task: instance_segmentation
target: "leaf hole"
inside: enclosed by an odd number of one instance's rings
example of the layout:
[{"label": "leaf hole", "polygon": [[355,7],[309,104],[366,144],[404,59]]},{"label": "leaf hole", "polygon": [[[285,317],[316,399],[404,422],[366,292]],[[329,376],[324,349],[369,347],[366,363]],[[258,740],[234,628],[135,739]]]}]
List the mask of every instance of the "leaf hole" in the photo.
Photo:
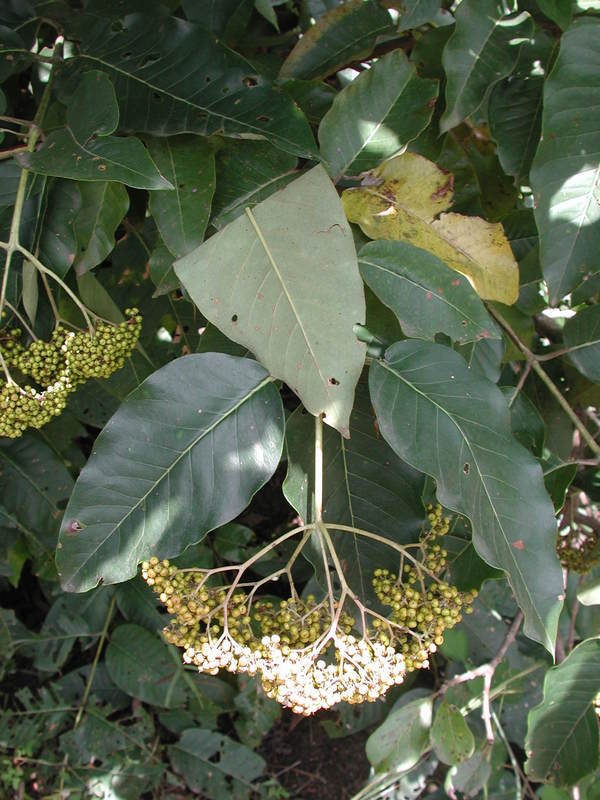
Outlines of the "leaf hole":
[{"label": "leaf hole", "polygon": [[144,68],[151,65],[160,59],[160,53],[152,53],[145,55],[142,59],[138,64],[138,68]]},{"label": "leaf hole", "polygon": [[162,95],[157,92],[153,92],[152,95],[153,99],[158,102],[162,102],[163,98]]},{"label": "leaf hole", "polygon": [[461,323],[462,326],[465,327],[469,324],[468,323],[467,320],[462,320]]},{"label": "leaf hole", "polygon": [[331,377],[328,379],[328,383],[329,385],[338,386],[340,382],[339,381],[339,380],[334,377]]},{"label": "leaf hole", "polygon": [[261,115],[257,117],[257,121],[259,121],[267,123],[271,121],[271,118],[264,115]]},{"label": "leaf hole", "polygon": [[122,57],[125,59],[130,59],[133,55],[134,54],[130,51],[128,51],[124,53]]},{"label": "leaf hole", "polygon": [[235,323],[238,321],[238,316],[237,314],[233,314],[231,318],[231,320],[234,324]]},{"label": "leaf hole", "polygon": [[470,473],[470,465],[467,461],[463,466],[463,472],[466,476],[467,475]]},{"label": "leaf hole", "polygon": [[246,87],[251,88],[255,87],[258,85],[258,81],[257,76],[245,76],[242,81],[242,82]]}]

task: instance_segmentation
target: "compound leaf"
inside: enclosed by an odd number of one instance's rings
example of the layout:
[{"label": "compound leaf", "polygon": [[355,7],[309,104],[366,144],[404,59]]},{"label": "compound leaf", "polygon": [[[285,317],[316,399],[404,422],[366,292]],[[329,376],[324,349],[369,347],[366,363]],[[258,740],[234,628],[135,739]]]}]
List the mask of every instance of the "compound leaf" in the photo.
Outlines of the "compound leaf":
[{"label": "compound leaf", "polygon": [[189,545],[201,540],[209,531],[231,520],[246,507],[254,493],[270,478],[279,461],[283,442],[283,420],[280,396],[265,370],[255,361],[211,353],[181,357],[155,372],[129,395],[103,429],[78,480],[66,510],[60,537],[57,565],[65,590],[81,592],[93,587],[101,578],[106,583],[122,582],[133,576],[139,561],[155,553],[162,558],[177,555]]},{"label": "compound leaf", "polygon": [[475,377],[458,354],[443,346],[414,341],[393,344],[383,361],[372,363],[370,375],[370,391],[382,434],[402,459],[436,479],[438,497],[444,505],[469,517],[472,524],[474,545],[480,556],[491,565],[505,570],[518,602],[525,614],[525,633],[552,652],[562,600],[562,572],[555,552],[556,526],[552,503],[545,490],[541,468],[534,457],[511,437],[509,409],[499,389],[484,379]]}]

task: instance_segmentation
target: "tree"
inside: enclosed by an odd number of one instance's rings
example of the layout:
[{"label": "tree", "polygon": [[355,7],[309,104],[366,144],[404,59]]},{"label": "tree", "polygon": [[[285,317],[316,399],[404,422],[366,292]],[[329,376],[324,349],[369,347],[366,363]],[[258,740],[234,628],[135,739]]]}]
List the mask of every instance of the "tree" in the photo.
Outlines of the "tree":
[{"label": "tree", "polygon": [[[281,713],[320,714],[332,736],[366,729],[372,776],[355,798],[402,796],[594,798],[598,795],[600,659],[600,419],[600,171],[600,8],[594,0],[460,0],[349,0],[338,2],[256,0],[47,3],[0,3],[2,284],[0,289],[2,590],[3,697],[0,783],[14,796],[164,796],[173,789],[213,798],[287,795],[256,750]],[[264,496],[270,512],[256,514]]]}]

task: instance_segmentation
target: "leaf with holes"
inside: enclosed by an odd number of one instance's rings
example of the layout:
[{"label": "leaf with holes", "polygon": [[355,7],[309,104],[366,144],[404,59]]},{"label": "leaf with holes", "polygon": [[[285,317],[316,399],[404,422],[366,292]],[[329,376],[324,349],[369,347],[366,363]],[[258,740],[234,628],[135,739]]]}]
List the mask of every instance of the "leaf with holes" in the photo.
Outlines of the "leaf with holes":
[{"label": "leaf with holes", "polygon": [[493,0],[463,0],[456,12],[456,29],[443,50],[442,61],[447,78],[446,91],[446,109],[440,121],[440,131],[445,132],[457,126],[480,107],[491,87],[499,80],[511,73],[517,62],[521,45],[530,39],[533,32],[532,19],[526,11],[516,15],[507,15],[503,4]]},{"label": "leaf with holes", "polygon": [[111,135],[117,127],[119,118],[117,101],[114,89],[107,75],[97,70],[84,74],[67,108],[67,126],[51,133],[36,152],[19,154],[17,158],[22,166],[38,174],[49,175],[83,181],[119,181],[133,187],[144,189],[173,189],[172,185],[160,174],[141,141],[134,137],[123,138]]},{"label": "leaf with holes", "polygon": [[443,332],[454,341],[462,343],[491,338],[500,339],[502,334],[466,278],[458,275],[433,254],[404,242],[379,241],[366,244],[359,253],[359,266],[362,277],[383,303],[394,311],[406,336],[413,338],[434,338],[437,333]]},{"label": "leaf with holes", "polygon": [[175,191],[154,192],[150,195],[149,208],[167,248],[178,258],[186,255],[202,243],[210,214],[212,197],[215,189],[215,160],[213,150],[209,144],[195,136],[178,136],[167,138],[156,138],[148,141],[149,151],[160,171],[175,186]]},{"label": "leaf with holes", "polygon": [[437,96],[439,82],[420,78],[402,50],[397,50],[376,61],[370,69],[364,71],[337,95],[331,108],[321,122],[319,129],[321,152],[330,175],[336,180],[344,174],[355,175],[375,167],[383,160],[400,151],[429,124]]},{"label": "leaf with holes", "polygon": [[443,700],[437,708],[431,730],[431,740],[434,751],[440,760],[446,764],[455,765],[464,761],[473,754],[475,747],[475,739],[463,715],[457,707]]},{"label": "leaf with holes", "polygon": [[558,57],[544,85],[542,124],[542,138],[531,169],[530,179],[535,198],[535,217],[540,237],[540,258],[543,275],[548,285],[551,303],[555,304],[570,291],[584,282],[591,275],[600,271],[600,170],[597,154],[600,149],[600,130],[597,123],[600,112],[600,87],[597,78],[600,67],[600,20],[592,18],[579,20],[563,35]]},{"label": "leaf with holes", "polygon": [[556,526],[552,504],[545,490],[541,468],[535,460],[511,435],[509,409],[500,391],[492,384],[471,374],[462,358],[448,348],[434,344],[408,341],[395,344],[387,351],[385,360],[371,364],[370,391],[382,434],[401,458],[436,479],[438,499],[445,505],[471,519],[475,549],[484,560],[506,572],[518,602],[525,613],[525,633],[553,652],[563,592],[562,573],[555,551]]},{"label": "leaf with holes", "polygon": [[529,778],[536,781],[552,782],[562,786],[571,786],[598,767],[599,755],[599,743],[598,720],[593,706],[600,686],[600,638],[594,638],[580,643],[559,665],[547,671],[544,682],[544,696],[540,705],[530,711],[528,722],[528,729],[525,745],[528,760],[524,766]]},{"label": "leaf with holes", "polygon": [[[193,252],[175,263],[176,274],[203,315],[231,339],[249,348],[273,376],[284,380],[313,414],[324,413],[326,423],[346,434],[356,386],[364,361],[365,347],[354,336],[353,325],[364,322],[365,312],[364,299],[352,236],[335,189],[322,166],[318,166],[256,206],[252,212],[239,217]],[[286,340],[285,348],[280,346],[282,338]]]},{"label": "leaf with holes", "polygon": [[[248,61],[217,42],[208,30],[178,18],[148,14],[130,14],[118,26],[109,18],[95,18],[81,30],[80,56],[67,62],[72,74],[76,75],[81,71],[101,69],[108,74],[114,85],[119,102],[120,116],[119,125],[122,130],[144,132],[159,136],[187,133],[206,135],[217,133],[234,137],[265,138],[281,150],[309,158],[316,158],[317,152],[307,119],[286,94],[277,92],[259,76]],[[67,96],[72,90],[69,79],[64,79],[63,90]]]},{"label": "leaf with holes", "polygon": [[283,442],[283,417],[280,397],[268,374],[254,361],[211,353],[184,356],[156,371],[129,395],[95,441],[93,451],[77,482],[65,514],[56,561],[63,585],[67,591],[85,591],[102,580],[106,583],[120,582],[135,575],[138,562],[152,555],[167,557],[179,554],[189,545],[203,539],[207,532],[233,519],[245,508],[256,491],[270,478],[279,461]]},{"label": "leaf with holes", "polygon": [[492,224],[479,217],[468,217],[455,213],[441,213],[452,205],[454,180],[452,175],[422,156],[409,152],[390,159],[366,176],[361,186],[344,190],[342,197],[345,212],[350,222],[359,224],[364,233],[372,239],[402,240],[428,251],[439,258],[449,267],[467,276],[478,295],[484,299],[494,299],[511,306],[518,297],[519,272],[518,267],[501,224]]}]

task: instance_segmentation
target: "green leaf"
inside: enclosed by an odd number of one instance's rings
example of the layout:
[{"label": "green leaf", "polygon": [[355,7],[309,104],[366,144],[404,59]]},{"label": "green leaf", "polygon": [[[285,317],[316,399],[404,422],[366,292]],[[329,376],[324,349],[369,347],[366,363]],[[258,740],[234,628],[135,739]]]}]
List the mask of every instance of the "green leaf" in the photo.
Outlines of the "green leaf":
[{"label": "green leaf", "polygon": [[238,694],[234,698],[235,707],[240,714],[235,722],[235,729],[241,741],[251,748],[257,748],[275,723],[281,717],[282,706],[275,700],[268,698],[260,686],[259,681],[255,678],[239,675],[238,680],[240,686]]},{"label": "green leaf", "polygon": [[481,789],[486,786],[491,775],[490,752],[489,746],[484,745],[473,754],[471,758],[459,765],[453,768],[449,774],[450,784],[454,791],[464,792],[469,797],[477,796]]},{"label": "green leaf", "polygon": [[141,131],[160,136],[182,133],[210,134],[219,133],[228,136],[263,137],[284,151],[310,158],[316,156],[317,152],[307,120],[286,94],[274,91],[268,83],[258,77],[254,69],[245,59],[219,44],[209,32],[182,19],[146,14],[131,14],[124,19],[123,30],[114,30],[110,19],[97,19],[82,30],[81,55],[72,62],[81,69],[102,69],[112,78],[120,108],[120,129],[132,131]]},{"label": "green leaf", "polygon": [[[369,530],[397,542],[414,542],[424,522],[424,512],[420,499],[424,479],[399,458],[379,434],[369,397],[367,382],[362,380],[357,387],[356,398],[350,421],[350,437],[347,441],[336,431],[326,428],[324,432],[324,452],[326,456],[324,487],[323,517],[326,522],[335,522]],[[286,447],[288,468],[283,487],[284,495],[305,522],[313,522],[314,492],[314,419],[300,407],[289,417],[286,427]],[[346,565],[345,576],[351,587],[363,597],[374,596],[371,584],[374,570],[386,563],[390,556],[390,549],[350,533],[333,531],[332,535],[339,556]]]},{"label": "green leaf", "polygon": [[63,279],[68,272],[74,261],[77,251],[77,240],[74,225],[82,204],[82,196],[78,185],[72,181],[64,180],[56,180],[51,182],[48,192],[44,196],[42,208],[38,222],[41,227],[38,245],[38,257],[44,265],[51,269]]},{"label": "green leaf", "polygon": [[562,594],[562,574],[554,546],[556,531],[553,508],[543,484],[541,469],[532,456],[511,437],[508,407],[499,390],[492,384],[473,375],[459,356],[447,348],[433,344],[407,341],[395,344],[387,351],[385,361],[372,363],[370,375],[370,391],[382,434],[395,451],[412,465],[437,479],[437,495],[444,505],[465,515],[471,520],[475,549],[489,564],[506,571],[518,602],[525,614],[525,633],[553,653]]},{"label": "green leaf", "polygon": [[0,440],[0,470],[1,482],[0,501],[9,513],[14,515],[16,521],[26,529],[38,534],[44,543],[53,547],[62,514],[61,505],[69,496],[73,487],[73,480],[60,459],[50,448],[34,435],[29,432],[16,440]]},{"label": "green leaf", "polygon": [[467,279],[449,268],[433,254],[404,242],[378,241],[365,245],[359,252],[359,266],[362,278],[384,303],[394,311],[407,337],[433,339],[437,333],[443,332],[453,340],[461,343],[490,338],[501,339],[501,333]]},{"label": "green leaf", "polygon": [[568,29],[571,23],[573,14],[573,5],[572,0],[537,0],[537,4],[542,13],[547,17],[554,22],[564,31]]},{"label": "green leaf", "polygon": [[552,456],[547,460],[542,462],[542,466],[544,474],[544,482],[548,493],[553,501],[555,512],[559,512],[562,508],[565,502],[566,494],[567,490],[577,474],[577,464],[561,462],[557,457]]},{"label": "green leaf", "polygon": [[77,186],[81,197],[81,205],[73,222],[77,245],[74,266],[75,270],[79,275],[98,265],[108,256],[115,246],[115,231],[129,209],[129,196],[124,186],[117,182],[99,182],[82,182]]},{"label": "green leaf", "polygon": [[172,557],[199,540],[209,531],[231,520],[246,507],[253,494],[270,478],[279,461],[283,440],[283,421],[281,401],[273,383],[260,365],[253,361],[215,354],[199,354],[182,357],[158,370],[129,395],[95,441],[93,452],[81,473],[67,507],[56,560],[63,585],[69,591],[85,591],[102,579],[106,583],[121,582],[135,575],[138,562],[156,553],[160,557]]},{"label": "green leaf", "polygon": [[116,129],[119,119],[119,112],[115,90],[108,76],[103,72],[93,70],[83,75],[69,103],[67,110],[67,127],[51,132],[37,152],[19,154],[18,161],[24,167],[38,174],[51,175],[83,181],[118,181],[133,187],[144,189],[173,189],[172,185],[161,176],[141,141],[134,137],[123,138],[109,135]]},{"label": "green leaf", "polygon": [[152,296],[155,298],[167,294],[180,287],[179,280],[174,272],[173,265],[175,258],[164,244],[159,244],[153,251],[148,262],[148,266],[152,280],[156,284],[156,289]]},{"label": "green leaf", "polygon": [[555,783],[561,786],[571,786],[598,767],[599,743],[598,722],[594,707],[594,701],[600,686],[600,637],[581,642],[561,664],[547,671],[544,682],[544,697],[542,703],[530,712],[525,747],[528,759],[525,765],[526,773],[532,780]]},{"label": "green leaf", "polygon": [[390,714],[382,725],[373,732],[366,743],[366,754],[371,764],[377,771],[382,772],[393,769],[399,772],[405,771],[417,763],[423,753],[427,749],[432,721],[433,694],[412,701]]},{"label": "green leaf", "polygon": [[463,762],[472,756],[475,748],[475,739],[462,714],[458,708],[444,700],[439,705],[436,712],[431,730],[431,742],[434,750],[439,759],[446,764],[453,765]]},{"label": "green leaf", "polygon": [[543,419],[533,403],[522,391],[513,400],[515,389],[512,385],[499,388],[509,404],[513,401],[511,407],[511,430],[513,435],[521,444],[532,452],[536,457],[540,458],[544,447],[545,435],[545,425]]},{"label": "green leaf", "polygon": [[27,260],[23,260],[21,269],[22,273],[22,299],[23,307],[33,327],[35,324],[39,297],[38,274],[36,267]]},{"label": "green leaf", "polygon": [[178,258],[186,255],[202,243],[210,214],[212,197],[215,189],[215,164],[214,151],[208,143],[195,136],[179,136],[166,138],[155,138],[148,141],[149,151],[159,169],[175,188],[175,191],[154,192],[150,195],[149,208],[167,248]]},{"label": "green leaf", "polygon": [[330,84],[316,80],[312,81],[290,78],[278,79],[278,84],[284,92],[290,95],[305,114],[311,124],[318,125],[331,106],[337,94],[336,90]]},{"label": "green leaf", "polygon": [[[241,216],[189,255],[175,263],[176,274],[203,315],[231,339],[249,348],[274,377],[284,379],[312,414],[326,413],[325,423],[346,432],[356,384],[363,366],[365,347],[353,335],[353,324],[365,321],[364,297],[352,238],[336,190],[320,164],[255,207],[251,215]],[[287,346],[279,346],[283,336]]]},{"label": "green leaf", "polygon": [[362,59],[369,55],[373,49],[378,36],[393,30],[392,16],[374,0],[349,0],[342,5],[334,7],[321,16],[313,26],[308,29],[285,60],[280,72],[281,77],[306,79],[327,77],[352,61]]},{"label": "green leaf", "polygon": [[428,23],[433,22],[437,16],[441,5],[440,0],[403,0],[395,4],[401,12],[399,22],[399,30],[402,31],[416,28]]},{"label": "green leaf", "polygon": [[218,152],[216,158],[217,181],[213,204],[213,216],[210,223],[219,230],[243,213],[246,206],[252,208],[275,191],[284,187],[298,176],[295,171],[297,163],[296,158],[275,148],[267,142],[241,140],[226,142]]},{"label": "green leaf", "polygon": [[594,305],[585,307],[578,311],[576,315],[568,319],[564,325],[563,334],[565,346],[569,348],[569,356],[579,371],[586,377],[596,383],[600,383],[600,306]]},{"label": "green leaf", "polygon": [[600,605],[600,577],[586,582],[582,584],[577,593],[577,598],[580,603],[585,606]]},{"label": "green leaf", "polygon": [[183,775],[188,786],[192,791],[200,793],[211,800],[245,800],[257,790],[253,783],[265,770],[265,761],[245,745],[237,743],[226,736],[206,730],[198,729],[185,730],[178,743],[168,747],[171,764],[174,770]]},{"label": "green leaf", "polygon": [[253,535],[252,530],[243,525],[235,523],[230,523],[219,528],[215,533],[213,544],[216,553],[228,562],[240,562],[244,561],[247,553],[247,546]]},{"label": "green leaf", "polygon": [[319,129],[321,152],[330,174],[335,180],[345,174],[356,175],[377,166],[380,162],[401,150],[430,123],[438,90],[438,81],[419,78],[402,50],[398,49],[377,60],[370,69],[364,71],[337,95],[331,108],[321,122]]},{"label": "green leaf", "polygon": [[534,37],[522,47],[516,69],[510,77],[497,83],[491,91],[488,106],[488,116],[491,134],[497,145],[497,153],[504,172],[515,177],[518,183],[527,183],[530,167],[538,145],[541,129],[543,88],[545,75],[556,48],[556,40],[542,30],[536,30]]},{"label": "green leaf", "polygon": [[106,652],[106,664],[110,677],[121,690],[142,701],[164,708],[171,708],[183,705],[186,698],[186,685],[182,678],[183,668],[176,653],[171,653],[167,644],[144,628],[137,625],[126,624],[118,626],[111,635],[110,642]]},{"label": "green leaf", "polygon": [[236,38],[240,31],[244,30],[251,16],[254,3],[254,0],[183,0],[182,5],[188,20],[196,22],[214,33],[217,37],[222,38],[225,42],[229,42],[231,38]]},{"label": "green leaf", "polygon": [[551,305],[555,303],[598,270],[597,252],[600,247],[600,170],[596,156],[600,148],[600,133],[597,122],[600,111],[600,89],[597,78],[600,67],[600,21],[591,17],[579,20],[563,35],[558,57],[544,85],[542,136],[531,170],[530,178],[535,197],[535,217],[540,236],[540,255],[542,270],[548,286]]},{"label": "green leaf", "polygon": [[[73,608],[68,595],[60,595],[53,603],[45,619],[41,629],[34,660],[35,669],[47,672],[56,672],[63,666],[79,636],[88,637],[92,631],[87,621]],[[84,643],[89,643],[90,639],[83,638]]]},{"label": "green leaf", "polygon": [[511,73],[517,62],[521,44],[530,38],[533,32],[533,24],[529,14],[506,15],[503,4],[494,0],[463,0],[455,13],[456,27],[444,50],[442,59],[447,78],[446,93],[446,109],[441,119],[440,130],[445,132],[455,127],[472,114],[481,106],[490,88],[499,80]]}]

